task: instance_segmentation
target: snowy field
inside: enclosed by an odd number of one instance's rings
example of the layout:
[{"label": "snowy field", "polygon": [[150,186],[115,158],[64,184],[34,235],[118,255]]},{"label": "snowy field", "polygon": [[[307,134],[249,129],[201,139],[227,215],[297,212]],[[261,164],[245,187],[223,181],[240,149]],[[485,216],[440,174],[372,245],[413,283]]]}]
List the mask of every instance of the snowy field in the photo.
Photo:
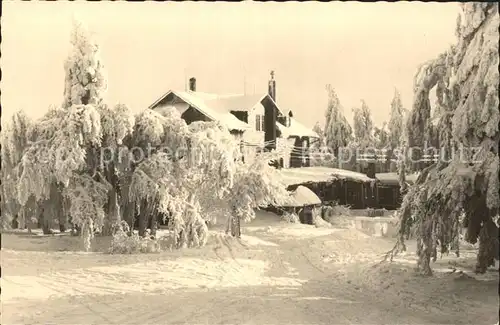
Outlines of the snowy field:
[{"label": "snowy field", "polygon": [[244,226],[241,240],[229,238],[218,229],[214,229],[206,247],[154,254],[130,255],[109,255],[102,252],[110,240],[99,237],[94,244],[97,251],[89,253],[68,251],[79,247],[78,239],[70,236],[24,236],[17,234],[2,234],[2,324],[292,324],[496,324],[498,316],[498,267],[480,276],[471,273],[474,263],[474,252],[466,249],[460,258],[446,257],[434,264],[435,276],[431,278],[417,277],[413,272],[415,257],[411,251],[399,257],[392,264],[380,263],[383,254],[393,246],[392,239],[371,236],[349,227],[317,228],[313,226],[282,223],[274,214],[259,213],[256,220]]}]

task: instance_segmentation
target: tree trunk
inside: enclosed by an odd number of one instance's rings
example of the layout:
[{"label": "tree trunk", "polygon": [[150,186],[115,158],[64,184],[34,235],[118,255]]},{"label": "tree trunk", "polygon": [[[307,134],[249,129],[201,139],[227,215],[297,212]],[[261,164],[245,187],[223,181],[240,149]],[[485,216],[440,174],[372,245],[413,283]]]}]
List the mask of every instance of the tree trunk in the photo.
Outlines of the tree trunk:
[{"label": "tree trunk", "polygon": [[74,236],[80,236],[81,234],[81,227],[75,224],[73,225],[72,234]]},{"label": "tree trunk", "polygon": [[17,215],[18,217],[18,228],[24,230],[26,227],[26,222],[24,209],[20,209],[20,210]]},{"label": "tree trunk", "polygon": [[156,237],[156,235],[158,227],[158,217],[157,213],[153,213],[151,214],[150,223],[151,235],[155,237]]},{"label": "tree trunk", "polygon": [[225,231],[226,235],[229,234],[232,222],[233,221],[231,221],[233,217],[231,216],[233,215],[229,215],[226,222],[226,229]]},{"label": "tree trunk", "polygon": [[139,215],[139,227],[138,232],[140,237],[142,237],[145,235],[147,227],[149,223],[149,213],[147,206],[148,206],[148,202],[144,199],[142,203],[141,202],[141,207]]},{"label": "tree trunk", "polygon": [[108,194],[107,211],[107,217],[104,221],[103,231],[101,235],[108,236],[112,235],[112,230],[114,226],[120,223],[121,219],[120,208],[118,202],[118,195],[114,187],[113,187]]},{"label": "tree trunk", "polygon": [[479,236],[479,248],[475,272],[482,274],[486,272],[488,267],[495,264],[495,258],[498,258],[499,251],[498,244],[499,244],[498,237],[498,228],[497,226],[490,216],[488,216],[487,221],[485,221],[481,229]]},{"label": "tree trunk", "polygon": [[50,228],[50,216],[46,214],[45,208],[43,208],[40,215],[41,225],[42,230],[45,235],[53,233]]},{"label": "tree trunk", "polygon": [[233,237],[240,238],[241,236],[241,229],[240,225],[241,219],[239,215],[240,214],[233,214],[233,215],[231,218],[231,234]]},{"label": "tree trunk", "polygon": [[157,213],[158,209],[157,208],[158,204],[157,200],[153,199],[152,201],[144,200],[142,201],[139,217],[139,236],[145,236],[147,229],[149,225],[151,231],[151,235],[156,235],[156,231],[158,227]]},{"label": "tree trunk", "polygon": [[107,207],[106,211],[107,213],[107,217],[104,221],[104,225],[102,235],[111,235],[113,227],[121,222],[121,216],[119,202],[118,198],[119,196],[119,182],[118,177],[116,173],[114,163],[111,163],[106,166],[105,175],[106,180],[112,185],[111,189],[108,193]]},{"label": "tree trunk", "polygon": [[58,202],[57,209],[59,215],[58,219],[60,232],[63,233],[67,231],[68,217],[66,212],[65,199],[63,195],[64,186],[62,184],[58,184],[57,189]]},{"label": "tree trunk", "polygon": [[60,219],[59,228],[61,233],[67,232],[66,231],[66,226],[63,222],[62,224]]},{"label": "tree trunk", "polygon": [[148,208],[147,217],[148,215],[147,221],[148,221],[147,225],[150,230],[150,235],[154,237],[155,237],[158,229],[159,220],[157,219],[161,216],[160,215],[158,211],[158,202],[155,200],[153,203],[149,204],[147,210]]},{"label": "tree trunk", "polygon": [[334,159],[333,168],[342,168],[342,161],[343,157],[340,156],[340,148],[338,147],[334,147],[333,150]]},{"label": "tree trunk", "polygon": [[143,237],[145,235],[147,227],[147,216],[141,210],[141,212],[139,215],[139,222],[138,233],[140,237]]},{"label": "tree trunk", "polygon": [[[32,232],[32,230],[33,222],[31,217],[29,217],[28,220],[26,220],[27,229],[29,234],[33,233]],[[31,216],[31,213],[30,214]]]},{"label": "tree trunk", "polygon": [[62,198],[63,200],[61,193],[57,193],[58,198],[55,200],[59,200],[55,203],[54,212],[56,215],[56,219],[58,220],[59,228],[60,232],[63,233],[66,231],[66,219],[63,208],[62,203]]},{"label": "tree trunk", "polygon": [[129,226],[130,231],[129,235],[131,235],[134,229],[135,225],[135,219],[136,213],[135,204],[127,201],[124,205],[123,214],[123,220],[125,220]]}]

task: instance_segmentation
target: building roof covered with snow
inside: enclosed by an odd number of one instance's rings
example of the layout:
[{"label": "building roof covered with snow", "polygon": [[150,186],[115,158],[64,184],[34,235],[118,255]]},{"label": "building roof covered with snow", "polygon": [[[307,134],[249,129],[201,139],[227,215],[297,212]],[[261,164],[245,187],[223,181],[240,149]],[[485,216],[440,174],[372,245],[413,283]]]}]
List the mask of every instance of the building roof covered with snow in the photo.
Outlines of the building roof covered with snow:
[{"label": "building roof covered with snow", "polygon": [[255,108],[256,106],[261,105],[262,100],[268,96],[267,94],[261,94],[243,95],[238,95],[220,96],[206,102],[206,104],[216,110],[221,112],[242,111],[249,111]]},{"label": "building roof covered with snow", "polygon": [[192,107],[193,107],[213,121],[219,121],[231,130],[238,130],[243,131],[251,128],[246,122],[241,121],[232,114],[228,112],[220,111],[215,109],[206,103],[216,100],[217,95],[187,91],[182,91],[170,90],[161,97],[148,108],[153,109],[158,107],[165,98],[170,95],[173,95],[180,99]]},{"label": "building roof covered with snow", "polygon": [[333,168],[321,167],[303,167],[301,168],[281,169],[279,172],[285,185],[289,186],[317,182],[331,182],[340,179],[364,183],[377,181],[364,174],[346,170]]},{"label": "building roof covered with snow", "polygon": [[288,117],[289,125],[287,126],[284,125],[279,122],[275,123],[280,131],[284,137],[297,136],[304,137],[319,138],[319,136],[316,132],[309,128],[305,126],[292,117]]},{"label": "building roof covered with snow", "polygon": [[319,197],[312,191],[308,188],[304,186],[298,186],[291,194],[291,201],[289,204],[290,207],[299,207],[308,206],[319,205],[322,203]]},{"label": "building roof covered with snow", "polygon": [[[275,139],[276,135],[286,138],[293,137],[306,137],[319,138],[319,135],[311,129],[298,122],[288,109],[287,113],[276,104],[274,87],[275,83],[274,79],[270,80],[270,88],[268,93],[250,94],[227,94],[223,95],[200,92],[196,90],[196,78],[190,78],[190,83],[189,90],[184,91],[170,90],[157,99],[149,108],[152,109],[167,105],[176,107],[181,112],[181,116],[189,123],[195,121],[220,121],[231,130],[243,131],[251,129],[257,129],[257,131],[264,131],[259,127],[255,127],[262,124],[262,128],[269,130],[267,140]],[[266,116],[273,116],[276,122],[273,130],[273,123]]]}]

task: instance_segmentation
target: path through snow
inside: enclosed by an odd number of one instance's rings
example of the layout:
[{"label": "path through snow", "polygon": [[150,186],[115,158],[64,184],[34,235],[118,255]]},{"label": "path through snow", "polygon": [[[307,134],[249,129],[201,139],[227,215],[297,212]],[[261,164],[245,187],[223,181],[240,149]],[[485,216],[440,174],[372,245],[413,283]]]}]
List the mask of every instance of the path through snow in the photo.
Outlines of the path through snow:
[{"label": "path through snow", "polygon": [[401,257],[397,264],[377,264],[382,254],[393,245],[390,241],[380,238],[373,238],[353,229],[322,229],[304,225],[286,225],[259,220],[246,226],[241,240],[232,239],[220,234],[214,235],[206,248],[157,254],[120,256],[91,253],[49,252],[2,250],[2,305],[3,324],[53,323],[58,324],[252,324],[349,324],[356,323],[389,324],[421,323],[432,324],[493,324],[497,321],[498,299],[497,295],[498,275],[491,273],[483,277],[484,281],[458,274],[439,273],[433,278],[416,277],[405,263],[415,259],[411,253]]}]

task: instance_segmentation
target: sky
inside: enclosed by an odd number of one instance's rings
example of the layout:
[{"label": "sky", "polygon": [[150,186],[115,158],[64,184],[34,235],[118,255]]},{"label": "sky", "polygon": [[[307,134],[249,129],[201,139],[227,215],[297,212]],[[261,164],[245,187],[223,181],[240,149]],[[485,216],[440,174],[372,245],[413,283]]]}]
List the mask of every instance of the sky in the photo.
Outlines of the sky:
[{"label": "sky", "polygon": [[270,70],[275,70],[277,104],[284,110],[291,109],[298,120],[311,127],[317,122],[323,123],[327,102],[326,84],[331,84],[337,92],[348,120],[352,121],[352,110],[364,99],[370,108],[376,126],[389,119],[390,105],[395,88],[400,90],[405,108],[411,109],[414,76],[420,64],[435,57],[457,41],[454,32],[460,7],[457,3],[389,2],[362,3],[358,2],[276,2],[260,3],[247,1],[239,3],[217,2],[62,2],[9,1],[3,3],[1,58],[2,77],[1,88],[2,117],[4,121],[20,108],[34,118],[42,116],[50,106],[62,104],[64,84],[64,61],[68,54],[72,18],[76,17],[87,25],[99,45],[108,80],[105,101],[111,105],[122,103],[128,105],[135,113],[145,109],[169,89],[185,90],[185,79],[196,77],[198,91],[213,93],[266,93]]}]

